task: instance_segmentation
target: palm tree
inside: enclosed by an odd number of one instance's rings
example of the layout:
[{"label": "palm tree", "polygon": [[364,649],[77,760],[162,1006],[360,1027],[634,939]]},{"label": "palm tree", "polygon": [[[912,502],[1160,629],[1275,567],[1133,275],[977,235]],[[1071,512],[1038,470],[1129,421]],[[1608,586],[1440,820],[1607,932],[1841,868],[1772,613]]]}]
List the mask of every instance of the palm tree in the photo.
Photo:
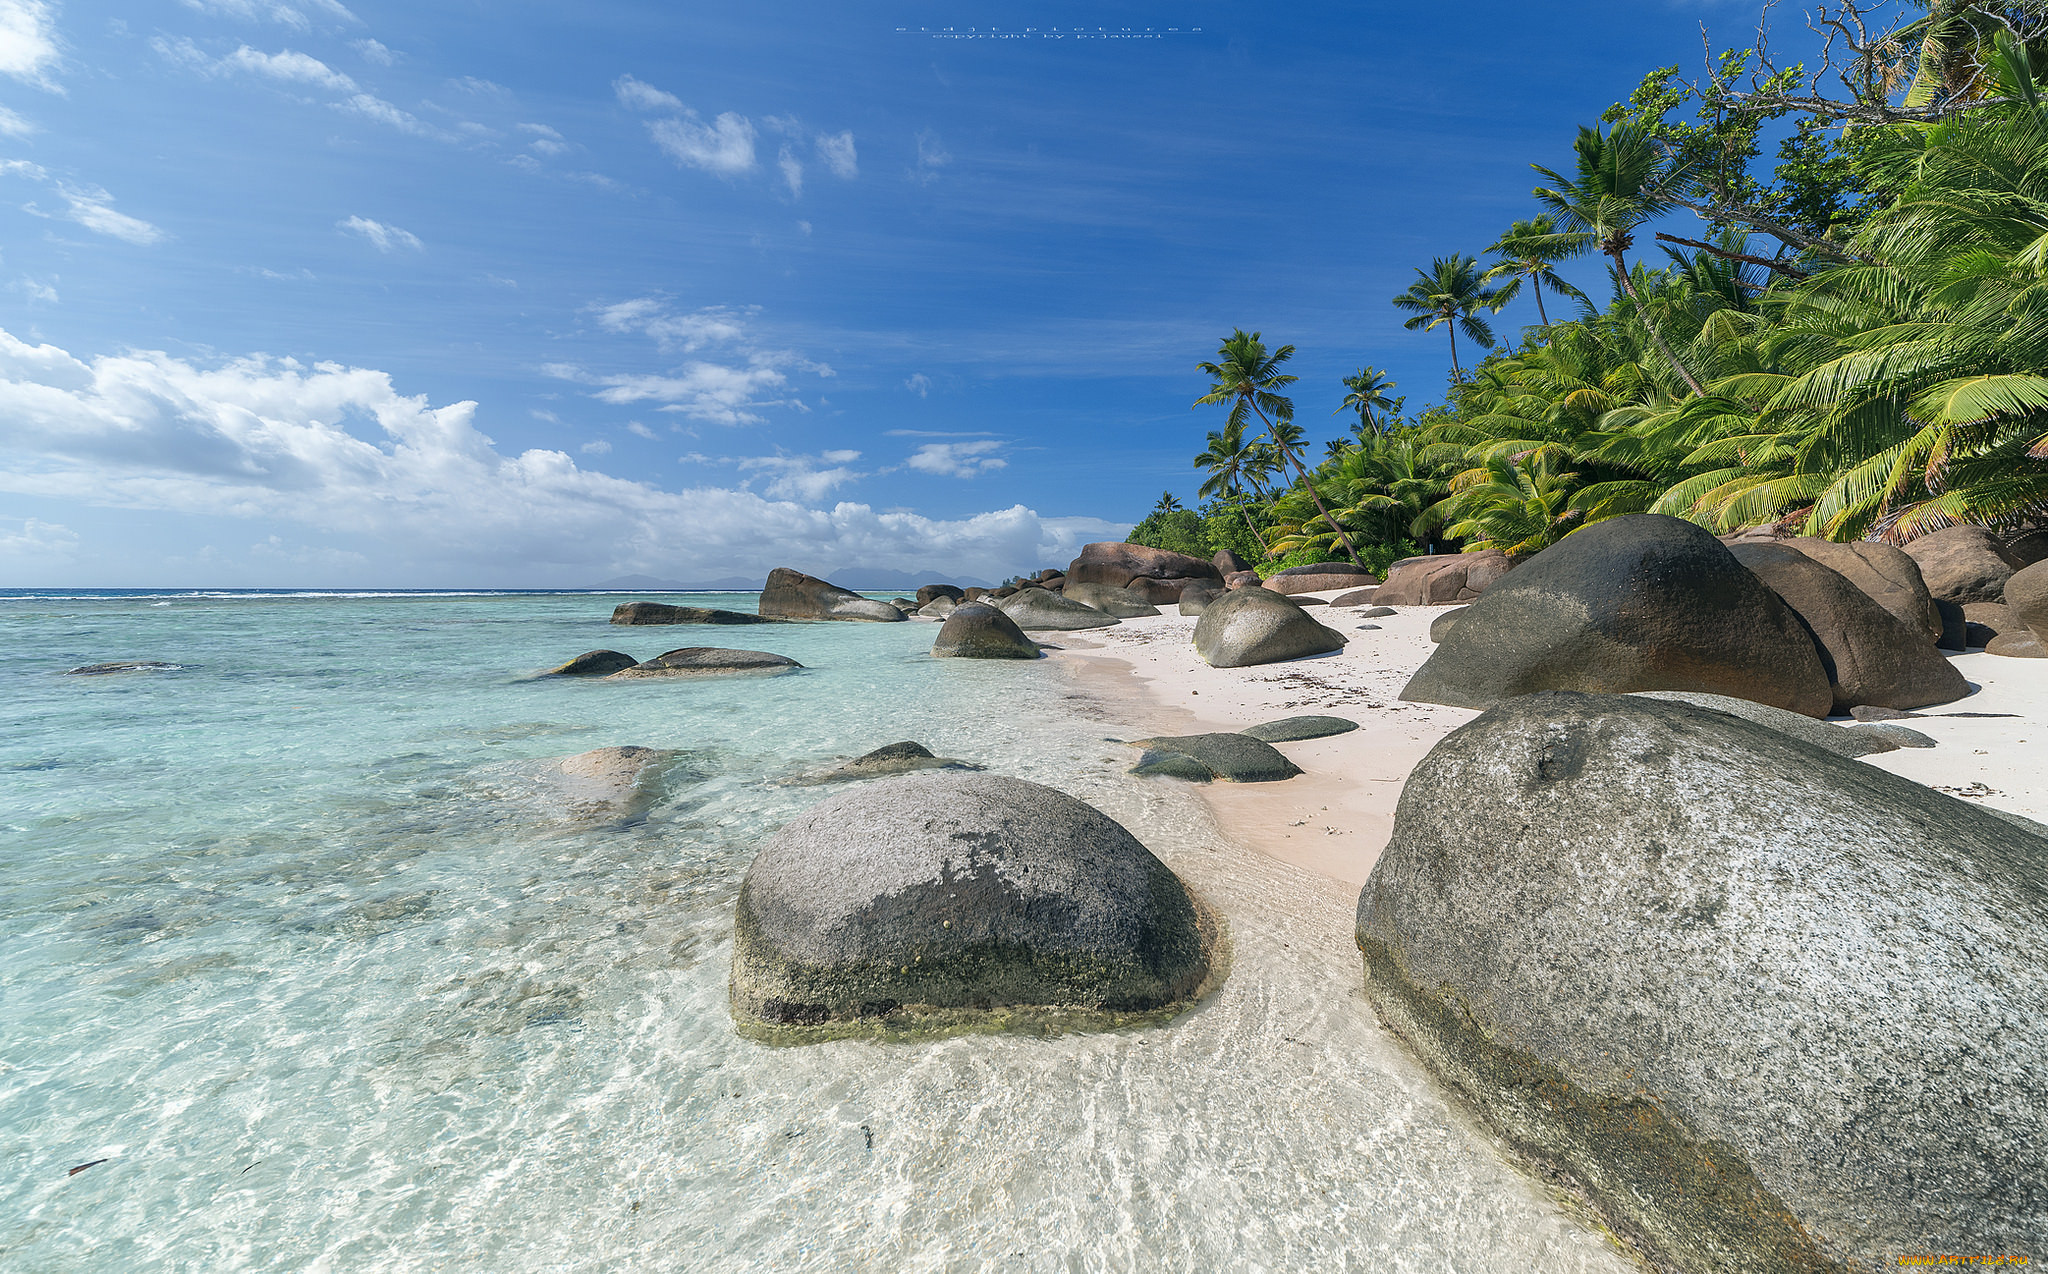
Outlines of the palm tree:
[{"label": "palm tree", "polygon": [[1210,476],[1199,488],[1198,495],[1209,498],[1226,498],[1234,501],[1252,534],[1263,550],[1266,543],[1242,502],[1242,484],[1252,478],[1252,469],[1259,459],[1256,445],[1245,442],[1243,422],[1227,423],[1223,430],[1208,433],[1206,449],[1194,458],[1194,467],[1208,469]]},{"label": "palm tree", "polygon": [[1154,513],[1166,513],[1180,511],[1183,507],[1178,498],[1168,491],[1163,493],[1153,510]]},{"label": "palm tree", "polygon": [[1418,278],[1405,293],[1392,297],[1392,304],[1417,315],[1403,324],[1407,330],[1431,330],[1443,324],[1449,329],[1455,379],[1463,380],[1456,349],[1456,332],[1461,326],[1471,340],[1490,347],[1495,339],[1491,328],[1474,311],[1493,307],[1496,293],[1485,286],[1474,258],[1462,254],[1433,260],[1429,270],[1416,269]]},{"label": "palm tree", "polygon": [[1697,396],[1706,392],[1673,352],[1645,308],[1631,277],[1625,256],[1638,226],[1675,208],[1673,197],[1683,177],[1661,151],[1651,132],[1624,122],[1606,134],[1582,126],[1575,142],[1577,173],[1571,180],[1550,169],[1532,165],[1551,185],[1532,192],[1566,230],[1582,233],[1611,259],[1616,284],[1634,303],[1660,353]]},{"label": "palm tree", "polygon": [[[1284,345],[1269,354],[1259,335],[1238,329],[1221,343],[1218,361],[1199,364],[1199,369],[1213,380],[1210,393],[1197,400],[1194,406],[1230,403],[1229,423],[1243,423],[1248,413],[1256,413],[1265,423],[1276,454],[1283,463],[1291,462],[1321,510],[1323,501],[1298,461],[1298,440],[1293,451],[1282,442],[1281,427],[1290,425],[1293,414],[1292,400],[1276,392],[1298,379],[1278,369],[1295,353],[1293,345]],[[1340,528],[1337,531],[1346,553],[1357,563],[1357,552]]]},{"label": "palm tree", "polygon": [[1546,284],[1559,294],[1584,300],[1583,294],[1553,271],[1556,262],[1581,255],[1592,245],[1591,236],[1583,232],[1561,232],[1550,214],[1516,222],[1487,250],[1499,259],[1484,275],[1483,280],[1507,279],[1495,293],[1495,312],[1516,298],[1525,279],[1530,284],[1542,325],[1549,326],[1541,291]]},{"label": "palm tree", "polygon": [[1360,436],[1369,431],[1375,433],[1383,432],[1380,422],[1381,414],[1398,411],[1401,400],[1391,397],[1391,391],[1398,385],[1381,370],[1372,366],[1364,366],[1356,374],[1342,379],[1349,392],[1333,415],[1341,414],[1347,410],[1356,410],[1361,420]]}]

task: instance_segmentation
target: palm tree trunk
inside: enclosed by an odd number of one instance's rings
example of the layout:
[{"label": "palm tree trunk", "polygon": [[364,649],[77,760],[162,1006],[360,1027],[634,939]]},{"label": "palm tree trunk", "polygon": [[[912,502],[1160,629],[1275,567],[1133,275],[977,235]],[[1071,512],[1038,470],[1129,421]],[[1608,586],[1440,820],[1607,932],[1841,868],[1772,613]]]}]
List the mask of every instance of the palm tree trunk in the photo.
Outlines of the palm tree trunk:
[{"label": "palm tree trunk", "polygon": [[[1363,566],[1357,552],[1342,527],[1329,513],[1313,483],[1299,461],[1280,448],[1278,439],[1274,438],[1275,449],[1281,455],[1283,462],[1292,462],[1324,520],[1332,527],[1354,565]],[[1252,407],[1268,425],[1268,437],[1272,436],[1272,422],[1254,402]]]},{"label": "palm tree trunk", "polygon": [[1626,269],[1621,252],[1617,251],[1611,254],[1614,260],[1618,280],[1636,307],[1658,350],[1696,395],[1704,398],[1707,393],[1671,350],[1635,289]]},{"label": "palm tree trunk", "polygon": [[1248,511],[1241,502],[1238,506],[1240,512],[1255,540],[1259,544],[1263,554],[1270,553],[1270,549],[1259,533],[1255,523],[1250,519]]},{"label": "palm tree trunk", "polygon": [[1540,276],[1531,275],[1531,279],[1533,295],[1538,307],[1540,322],[1546,327],[1548,326],[1547,315],[1542,301]]},{"label": "palm tree trunk", "polygon": [[1462,380],[1462,374],[1456,351],[1455,330],[1455,316],[1446,325],[1450,338],[1451,355],[1453,360],[1454,380]]}]

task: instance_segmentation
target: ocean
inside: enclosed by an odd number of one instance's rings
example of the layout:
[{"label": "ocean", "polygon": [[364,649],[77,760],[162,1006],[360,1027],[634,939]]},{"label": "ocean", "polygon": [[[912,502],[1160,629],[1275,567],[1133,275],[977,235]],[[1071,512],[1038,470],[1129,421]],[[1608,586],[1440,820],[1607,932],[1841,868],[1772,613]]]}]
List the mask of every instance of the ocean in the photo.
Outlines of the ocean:
[{"label": "ocean", "polygon": [[[1129,777],[1114,717],[1051,664],[931,659],[929,623],[613,628],[615,596],[584,593],[0,590],[0,1145],[0,1267],[12,1271],[1218,1270],[1621,1271],[1630,1267],[1502,1160],[1373,1023],[1341,910],[1294,871],[1222,839],[1188,786]],[[1229,917],[1238,960],[1222,992],[1170,1026],[1124,1032],[773,1048],[737,1038],[725,1010],[733,900],[752,852],[780,823],[838,789],[784,781],[901,739],[1079,795],[1123,822]],[[643,818],[578,823],[533,780],[548,759],[627,743],[677,750],[659,798]],[[533,675],[593,647],[647,657],[681,645],[739,646],[788,654],[806,670],[776,678],[608,683]],[[155,671],[65,677],[69,667],[120,660],[158,661]],[[752,610],[753,595],[693,595],[691,603]]]}]

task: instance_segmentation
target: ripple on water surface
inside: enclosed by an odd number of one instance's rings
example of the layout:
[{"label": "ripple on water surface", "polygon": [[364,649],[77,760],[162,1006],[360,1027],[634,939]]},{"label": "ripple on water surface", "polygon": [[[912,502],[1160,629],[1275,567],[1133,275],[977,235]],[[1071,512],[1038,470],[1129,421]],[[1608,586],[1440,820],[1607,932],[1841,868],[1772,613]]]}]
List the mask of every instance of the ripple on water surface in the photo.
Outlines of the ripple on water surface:
[{"label": "ripple on water surface", "polygon": [[[0,1138],[8,1158],[0,1264],[11,1270],[1041,1269],[1624,1270],[1605,1243],[1558,1212],[1451,1113],[1372,1021],[1349,940],[1349,900],[1300,874],[1224,843],[1183,788],[1133,782],[1049,666],[928,660],[929,625],[782,625],[717,632],[610,628],[607,597],[161,597],[0,601]],[[759,838],[831,790],[778,781],[902,738],[1089,799],[1133,829],[1230,917],[1237,965],[1222,992],[1170,1028],[1107,1034],[771,1049],[735,1037],[724,1007],[733,895]],[[699,640],[773,650],[808,666],[784,678],[684,683],[521,679],[595,646],[646,656]],[[592,820],[535,786],[547,758],[624,743],[678,750],[646,809]],[[64,678],[70,667],[137,658],[179,664],[178,670]]]}]

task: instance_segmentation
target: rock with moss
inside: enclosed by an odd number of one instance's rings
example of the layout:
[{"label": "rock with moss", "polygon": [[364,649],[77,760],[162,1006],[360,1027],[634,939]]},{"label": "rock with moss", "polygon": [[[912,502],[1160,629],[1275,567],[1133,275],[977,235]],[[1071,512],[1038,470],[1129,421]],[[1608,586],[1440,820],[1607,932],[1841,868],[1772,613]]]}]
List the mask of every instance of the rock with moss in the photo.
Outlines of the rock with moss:
[{"label": "rock with moss", "polygon": [[[1228,782],[1271,782],[1289,779],[1303,772],[1269,743],[1244,733],[1218,732],[1184,736],[1163,736],[1133,741],[1132,745],[1147,750],[1130,772],[1136,774],[1166,775],[1203,781],[1217,779]],[[1189,758],[1207,772],[1198,776],[1182,761]]]},{"label": "rock with moss", "polygon": [[578,677],[604,677],[637,666],[640,661],[621,652],[607,649],[600,649],[586,652],[550,670],[548,675]]},{"label": "rock with moss", "polygon": [[1577,1194],[1660,1271],[1891,1269],[1903,1253],[2048,1250],[2048,1067],[2048,887],[2048,842],[1967,803],[1737,718],[1643,697],[1548,693],[1508,699],[1439,742],[1404,785],[1391,840],[1361,893],[1356,929],[1372,1006],[1438,1078],[1545,1179]]},{"label": "rock with moss", "polygon": [[614,679],[673,678],[743,675],[775,675],[799,670],[804,666],[788,657],[768,652],[721,648],[693,647],[674,650],[609,675]]},{"label": "rock with moss", "polygon": [[1192,1002],[1219,966],[1216,926],[1177,877],[1119,824],[1081,801],[1050,788],[994,774],[933,773],[865,785],[819,804],[768,840],[749,867],[736,904],[731,991],[732,1014],[742,1033],[783,1043],[852,1036],[888,1037],[980,1029],[1111,1026],[1168,1016]]}]

